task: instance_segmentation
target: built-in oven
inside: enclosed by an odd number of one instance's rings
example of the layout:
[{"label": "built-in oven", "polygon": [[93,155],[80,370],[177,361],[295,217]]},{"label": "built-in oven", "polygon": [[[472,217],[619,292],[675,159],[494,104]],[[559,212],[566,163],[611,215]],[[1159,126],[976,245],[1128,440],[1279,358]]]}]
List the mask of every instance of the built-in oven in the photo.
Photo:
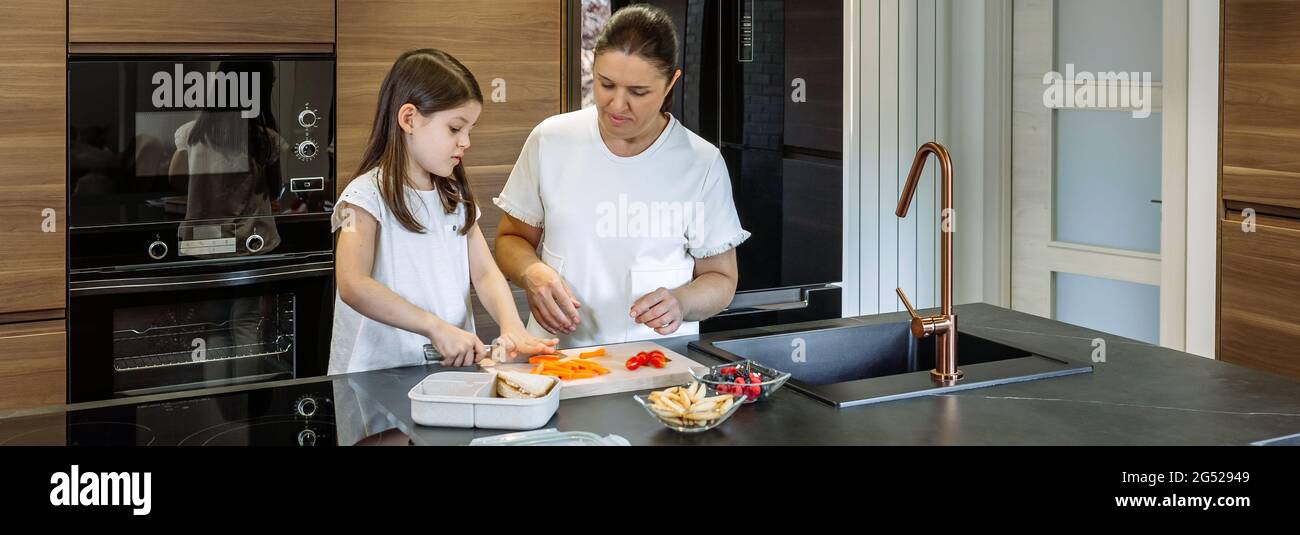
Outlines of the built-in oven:
[{"label": "built-in oven", "polygon": [[334,294],[330,221],[334,200],[334,60],[332,56],[209,55],[201,56],[72,56],[68,68],[68,389],[70,402],[325,374]]},{"label": "built-in oven", "polygon": [[112,276],[76,276],[69,282],[68,341],[69,401],[77,402],[269,380],[323,375],[327,368],[333,300],[333,261],[327,253],[322,255],[252,264],[149,272],[122,273]]}]

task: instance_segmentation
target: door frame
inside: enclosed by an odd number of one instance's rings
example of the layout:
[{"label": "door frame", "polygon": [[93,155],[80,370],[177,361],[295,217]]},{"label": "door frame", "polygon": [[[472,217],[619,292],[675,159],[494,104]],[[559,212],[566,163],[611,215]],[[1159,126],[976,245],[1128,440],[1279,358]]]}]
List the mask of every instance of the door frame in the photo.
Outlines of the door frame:
[{"label": "door frame", "polygon": [[[1011,180],[1011,304],[1014,309],[1046,317],[1054,316],[1054,279],[1051,274],[1057,271],[1156,285],[1160,288],[1160,345],[1181,350],[1186,343],[1187,245],[1187,140],[1188,4],[1186,0],[1163,0],[1162,30],[1163,80],[1153,85],[1153,112],[1161,112],[1161,253],[1151,253],[1060,242],[1052,239],[1053,136],[1054,110],[1041,104],[1042,74],[1054,69],[1054,0],[1015,0],[1012,29],[1018,24],[1047,30],[1027,37],[1018,32],[1013,40],[1012,123],[1012,169],[1016,177],[1043,177],[1038,180]],[[1046,201],[1028,207],[1014,201],[1030,196]]]}]

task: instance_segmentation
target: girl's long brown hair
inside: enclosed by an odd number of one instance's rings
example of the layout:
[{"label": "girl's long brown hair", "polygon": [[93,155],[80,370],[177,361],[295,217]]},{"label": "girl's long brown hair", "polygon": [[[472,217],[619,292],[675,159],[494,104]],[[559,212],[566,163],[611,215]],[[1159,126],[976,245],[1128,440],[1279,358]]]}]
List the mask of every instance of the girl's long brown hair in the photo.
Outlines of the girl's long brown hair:
[{"label": "girl's long brown hair", "polygon": [[[424,232],[424,226],[415,218],[407,204],[406,197],[408,148],[404,133],[398,123],[397,111],[409,102],[423,115],[458,107],[470,101],[483,102],[482,92],[472,73],[451,55],[436,49],[426,48],[408,51],[398,57],[383,81],[369,142],[356,173],[357,177],[377,168],[382,178],[379,185],[382,197],[387,207],[404,227],[413,232]],[[465,235],[477,221],[477,208],[473,191],[469,186],[462,162],[453,167],[452,177],[431,176],[446,214],[451,214],[462,204],[465,208],[465,221],[458,234]]]}]

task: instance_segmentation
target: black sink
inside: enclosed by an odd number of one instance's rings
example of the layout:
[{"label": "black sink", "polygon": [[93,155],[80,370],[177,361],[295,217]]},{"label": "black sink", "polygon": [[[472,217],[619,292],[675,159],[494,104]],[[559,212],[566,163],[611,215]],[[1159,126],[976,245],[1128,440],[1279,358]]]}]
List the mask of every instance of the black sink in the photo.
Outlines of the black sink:
[{"label": "black sink", "polygon": [[692,348],[725,361],[752,360],[769,367],[792,374],[787,386],[819,400],[840,407],[859,405],[1092,371],[1092,366],[1033,353],[959,331],[957,341],[958,366],[966,376],[955,385],[941,386],[930,380],[929,370],[934,367],[935,345],[933,337],[918,340],[911,335],[908,321],[861,323],[830,327],[790,325],[775,331],[719,333],[690,343]]}]

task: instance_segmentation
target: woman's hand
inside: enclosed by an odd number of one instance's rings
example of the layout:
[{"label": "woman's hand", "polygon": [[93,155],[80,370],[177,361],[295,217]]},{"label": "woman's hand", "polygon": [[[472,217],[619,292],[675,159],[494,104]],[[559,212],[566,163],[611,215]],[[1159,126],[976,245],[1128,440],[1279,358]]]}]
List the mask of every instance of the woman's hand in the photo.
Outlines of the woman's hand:
[{"label": "woman's hand", "polygon": [[555,353],[559,340],[555,338],[547,339],[536,338],[525,330],[519,330],[503,331],[497,342],[498,346],[506,353],[511,361],[521,354],[528,356],[539,354],[550,354]]},{"label": "woman's hand", "polygon": [[572,291],[555,270],[541,262],[537,262],[524,271],[524,286],[531,313],[541,326],[553,334],[574,332],[580,322],[577,310],[581,306],[574,296]]},{"label": "woman's hand", "polygon": [[438,320],[427,335],[435,348],[443,357],[443,367],[464,367],[472,365],[486,356],[485,344],[475,335],[443,321]]},{"label": "woman's hand", "polygon": [[643,324],[651,328],[660,335],[667,335],[675,332],[685,319],[682,304],[673,292],[661,287],[640,298],[634,303],[630,311],[630,316],[639,324]]}]

